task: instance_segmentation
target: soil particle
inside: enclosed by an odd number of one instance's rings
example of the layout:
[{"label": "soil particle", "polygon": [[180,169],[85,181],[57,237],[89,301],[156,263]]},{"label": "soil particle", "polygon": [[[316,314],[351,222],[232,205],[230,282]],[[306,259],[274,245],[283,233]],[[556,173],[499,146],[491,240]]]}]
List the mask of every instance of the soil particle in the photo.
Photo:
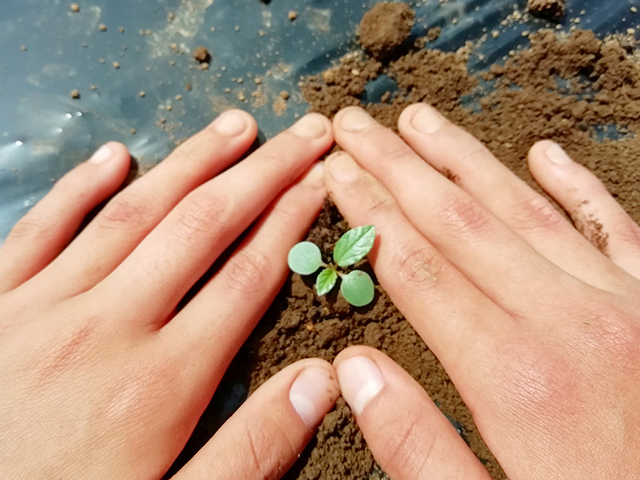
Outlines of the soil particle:
[{"label": "soil particle", "polygon": [[548,17],[561,17],[564,13],[566,0],[528,0],[527,8],[532,13],[539,16]]},{"label": "soil particle", "polygon": [[21,51],[26,52],[28,49],[26,45],[21,45],[20,48]]},{"label": "soil particle", "polygon": [[291,22],[292,21],[296,20],[298,15],[297,12],[292,10],[288,12],[288,18]]},{"label": "soil particle", "polygon": [[396,49],[408,38],[414,23],[415,14],[411,8],[407,5],[402,3],[388,2],[384,2],[376,5],[364,15],[360,24],[358,31],[359,38],[362,46],[376,57],[383,57],[391,53]]},{"label": "soil particle", "polygon": [[106,32],[107,30],[107,26],[104,24],[100,24],[98,27],[98,29],[102,32]]},{"label": "soil particle", "polygon": [[121,67],[120,63],[115,61],[113,62],[112,63],[112,67],[115,69],[120,69]]},{"label": "soil particle", "polygon": [[70,92],[70,97],[73,99],[79,99],[80,97],[80,92],[76,89],[75,89]]},{"label": "soil particle", "polygon": [[199,46],[193,50],[193,56],[195,60],[201,63],[208,63],[211,58],[211,54],[207,48],[203,46]]},{"label": "soil particle", "polygon": [[80,6],[76,3],[71,3],[70,6],[70,10],[73,12],[80,12]]}]

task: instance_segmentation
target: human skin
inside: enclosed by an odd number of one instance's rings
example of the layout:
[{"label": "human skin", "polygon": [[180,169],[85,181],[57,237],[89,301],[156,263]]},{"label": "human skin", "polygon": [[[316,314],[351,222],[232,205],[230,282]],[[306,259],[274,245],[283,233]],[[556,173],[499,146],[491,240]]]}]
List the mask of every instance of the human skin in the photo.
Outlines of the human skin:
[{"label": "human skin", "polygon": [[[575,224],[584,226],[585,219],[596,219],[608,235],[606,250],[601,253],[550,203],[518,179],[477,140],[427,105],[411,105],[398,120],[401,138],[377,123],[360,108],[346,108],[334,118],[334,136],[343,150],[326,160],[325,181],[331,197],[351,225],[375,224],[379,236],[369,257],[382,287],[444,365],[472,414],[481,434],[511,480],[637,478],[640,463],[640,230],[591,173],[570,159],[557,144],[546,141],[534,145],[527,160],[534,178],[571,216]],[[490,476],[424,392],[406,373],[381,353],[366,347],[352,347],[341,353],[335,361],[341,387],[377,460],[392,479],[486,479]],[[445,168],[454,173],[453,182],[439,173]]]},{"label": "human skin", "polygon": [[[237,164],[257,135],[256,123],[246,112],[228,111],[144,176],[117,194],[80,234],[76,235],[86,215],[116,192],[128,174],[130,158],[125,146],[112,142],[60,180],[50,193],[16,225],[0,250],[0,459],[3,479],[161,478],[181,451],[232,358],[274,298],[288,274],[287,250],[303,237],[321,207],[325,194],[322,164],[315,161],[334,143],[329,120],[319,115],[308,115]],[[322,360],[306,360],[287,367],[261,387],[174,478],[182,480],[278,478],[296,459],[339,394],[334,368]],[[252,227],[203,287],[184,306],[182,298],[248,227]]]}]

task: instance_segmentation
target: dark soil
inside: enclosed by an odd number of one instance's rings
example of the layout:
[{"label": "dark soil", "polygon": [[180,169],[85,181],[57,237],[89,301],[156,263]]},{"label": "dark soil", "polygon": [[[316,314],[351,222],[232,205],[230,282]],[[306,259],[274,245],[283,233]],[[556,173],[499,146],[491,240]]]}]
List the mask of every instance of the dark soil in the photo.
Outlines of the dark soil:
[{"label": "dark soil", "polygon": [[358,30],[358,35],[362,46],[376,57],[383,57],[391,53],[403,43],[408,37],[414,24],[415,14],[410,6],[402,3],[384,2],[376,5],[364,15]]},{"label": "dark soil", "polygon": [[528,10],[534,14],[541,16],[550,17],[559,17],[563,15],[565,7],[566,0],[528,0],[528,4],[527,6]]}]

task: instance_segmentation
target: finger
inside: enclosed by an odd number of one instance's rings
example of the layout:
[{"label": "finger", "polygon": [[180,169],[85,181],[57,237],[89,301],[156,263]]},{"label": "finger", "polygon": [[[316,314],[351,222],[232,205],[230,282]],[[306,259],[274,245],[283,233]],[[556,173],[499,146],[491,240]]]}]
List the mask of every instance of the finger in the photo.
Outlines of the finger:
[{"label": "finger", "polygon": [[[197,390],[204,382],[212,381],[216,384],[229,363],[280,290],[288,274],[287,255],[290,248],[304,236],[321,209],[325,196],[322,163],[317,163],[301,182],[288,189],[265,213],[248,236],[225,264],[189,303],[160,332],[168,348],[179,349],[178,355],[187,358],[197,358],[200,367],[193,380]],[[211,371],[219,372],[219,377],[212,376]],[[213,343],[218,344],[215,349],[210,348]],[[225,338],[225,342],[217,342],[221,338]]]},{"label": "finger", "polygon": [[[547,304],[528,305],[521,300],[537,295],[545,295],[552,303],[564,297],[563,288],[579,288],[585,285],[564,272],[540,255],[516,233],[499,220],[475,200],[428,165],[395,134],[377,123],[360,108],[351,107],[339,113],[334,120],[336,141],[389,190],[408,219],[436,248],[490,298],[508,311],[523,315],[532,313],[532,308],[547,312]],[[547,293],[549,282],[559,285],[552,294]]]},{"label": "finger", "polygon": [[131,160],[125,145],[113,142],[104,145],[87,161],[78,166],[64,176],[54,185],[53,189],[16,224],[0,250],[0,293],[16,288],[45,268],[66,247],[78,230],[86,216],[97,206],[116,191],[126,178]]},{"label": "finger", "polygon": [[[142,323],[163,322],[179,301],[220,255],[262,212],[281,191],[301,175],[332,143],[331,127],[327,119],[317,113],[306,116],[290,129],[274,138],[242,162],[189,194],[116,270],[98,288],[96,294],[109,299],[117,298],[121,307],[133,318],[140,318]],[[157,280],[153,282],[146,281],[150,277]]]},{"label": "finger", "polygon": [[218,480],[259,480],[280,478],[295,462],[313,435],[318,424],[334,405],[339,393],[335,372],[327,362],[317,359],[301,361],[284,369],[258,389],[222,427],[215,435],[173,479],[180,480],[209,480],[214,477]]},{"label": "finger", "polygon": [[379,281],[399,309],[434,352],[453,378],[457,380],[464,393],[464,386],[474,385],[478,378],[477,367],[486,356],[512,332],[513,320],[482,293],[438,252],[406,219],[391,195],[372,177],[358,166],[347,153],[337,153],[327,159],[325,179],[330,195],[350,225],[374,224],[379,238],[369,257]]},{"label": "finger", "polygon": [[629,216],[594,175],[581,165],[572,161],[560,146],[552,142],[544,141],[533,146],[529,156],[530,169],[536,180],[570,215],[579,232],[594,246],[621,268],[636,277],[640,277],[640,228]]},{"label": "finger", "polygon": [[351,347],[339,354],[334,363],[337,370],[341,391],[356,417],[357,422],[374,456],[384,471],[395,480],[456,480],[490,480],[489,474],[448,420],[439,410],[426,393],[406,372],[385,355],[369,347]]},{"label": "finger", "polygon": [[423,104],[417,104],[405,109],[399,120],[399,130],[409,146],[430,164],[477,200],[498,218],[517,233],[542,255],[567,272],[596,287],[610,289],[618,282],[619,274],[618,269],[612,269],[609,261],[601,256],[595,255],[592,247],[551,203],[534,191],[498,160],[493,155],[482,143],[461,128],[450,122],[433,107]]},{"label": "finger", "polygon": [[249,114],[238,110],[232,110],[222,115],[208,127],[193,137],[173,152],[168,158],[116,196],[97,216],[71,245],[44,273],[43,283],[47,285],[47,295],[69,297],[88,290],[102,280],[120,264],[161,220],[190,192],[219,173],[238,160],[254,141],[257,130],[255,122]]}]

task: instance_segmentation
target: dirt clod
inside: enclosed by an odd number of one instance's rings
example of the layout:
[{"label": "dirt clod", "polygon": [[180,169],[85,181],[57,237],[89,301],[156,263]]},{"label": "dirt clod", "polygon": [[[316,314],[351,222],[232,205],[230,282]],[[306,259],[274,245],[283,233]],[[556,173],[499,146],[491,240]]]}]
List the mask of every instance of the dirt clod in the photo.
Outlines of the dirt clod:
[{"label": "dirt clod", "polygon": [[209,62],[211,58],[211,54],[207,48],[203,46],[199,46],[193,50],[193,56],[195,60],[201,63],[207,63]]},{"label": "dirt clod", "polygon": [[75,89],[70,92],[70,97],[73,99],[80,99],[80,92],[76,89]]},{"label": "dirt clod", "polygon": [[535,15],[546,17],[561,17],[564,13],[566,0],[528,0],[527,9]]},{"label": "dirt clod", "polygon": [[402,3],[388,2],[384,2],[376,5],[364,15],[360,24],[358,32],[359,38],[362,46],[376,57],[382,57],[392,52],[402,44],[408,37],[414,24],[415,14],[411,8],[407,5]]}]

